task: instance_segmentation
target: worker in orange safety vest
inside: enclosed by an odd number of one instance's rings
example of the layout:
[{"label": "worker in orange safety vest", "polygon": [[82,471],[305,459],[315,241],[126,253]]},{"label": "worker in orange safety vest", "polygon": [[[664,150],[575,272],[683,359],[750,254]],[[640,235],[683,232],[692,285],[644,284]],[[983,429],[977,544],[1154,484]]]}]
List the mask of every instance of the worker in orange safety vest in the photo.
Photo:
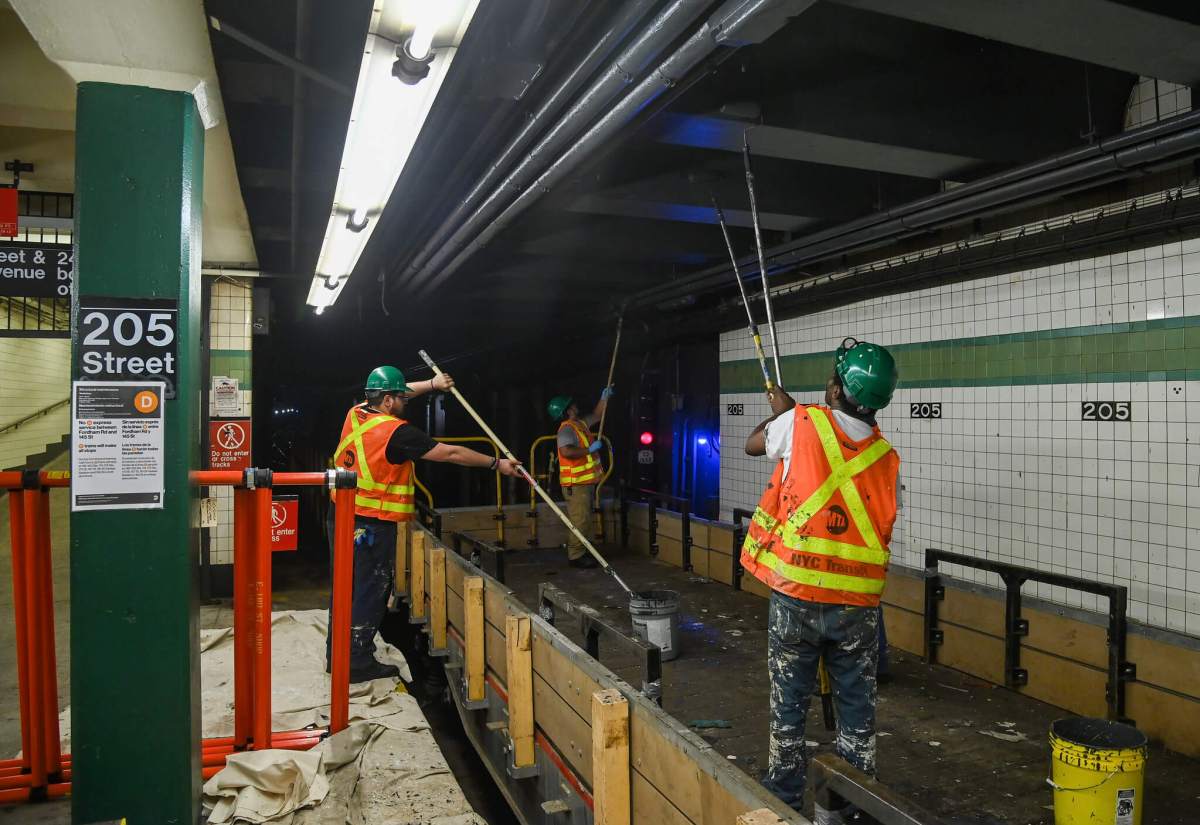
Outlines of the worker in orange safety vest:
[{"label": "worker in orange safety vest", "polygon": [[[518,475],[519,462],[497,458],[457,445],[439,443],[403,418],[408,399],[436,390],[445,391],[455,385],[448,373],[410,386],[399,368],[382,365],[371,372],[365,386],[365,402],[354,406],[347,412],[333,461],[335,467],[356,472],[353,595],[351,615],[351,683],[399,675],[398,667],[376,661],[374,640],[386,612],[387,601],[393,583],[398,522],[412,521],[415,511],[413,471],[416,458],[496,471],[508,476]],[[334,508],[328,508],[327,529],[332,561]]]},{"label": "worker in orange safety vest", "polygon": [[[807,776],[805,721],[822,654],[834,686],[837,720],[836,748],[840,756],[869,775],[875,772],[875,714],[879,637],[879,604],[889,559],[889,543],[896,516],[899,456],[881,434],[874,415],[890,403],[899,375],[893,358],[882,346],[847,338],[836,351],[834,371],[827,382],[824,405],[799,405],[779,387],[769,393],[773,415],[757,427],[746,440],[746,453],[775,460],[775,470],[758,504],[741,551],[741,565],[771,589],[768,632],[771,716],[768,769],[762,783],[789,805],[801,808]],[[818,809],[816,822],[831,825],[845,821],[850,812]]]},{"label": "worker in orange safety vest", "polygon": [[[591,433],[590,426],[599,421],[612,394],[612,387],[606,387],[593,411],[586,416],[581,416],[578,406],[570,396],[560,395],[551,399],[546,408],[553,421],[561,420],[557,435],[557,447],[559,466],[559,478],[571,523],[585,536],[594,540],[592,512],[596,489],[605,471],[598,455],[603,443]],[[569,534],[567,540],[568,564],[582,568],[594,568],[599,565],[573,534]]]}]

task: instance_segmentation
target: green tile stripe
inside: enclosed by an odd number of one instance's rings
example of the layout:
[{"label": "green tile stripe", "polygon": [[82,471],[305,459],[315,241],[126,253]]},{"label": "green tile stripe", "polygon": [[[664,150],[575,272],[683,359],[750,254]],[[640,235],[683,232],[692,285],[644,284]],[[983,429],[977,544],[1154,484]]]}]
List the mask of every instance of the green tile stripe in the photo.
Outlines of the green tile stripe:
[{"label": "green tile stripe", "polygon": [[[1156,320],[1086,326],[895,345],[888,347],[898,362],[901,388],[965,387],[1175,380],[1200,380],[1200,315]],[[832,370],[834,351],[781,357],[784,385],[787,389],[801,392],[822,390]],[[721,362],[719,376],[720,392],[726,394],[762,391],[761,371],[755,359]]]},{"label": "green tile stripe", "polygon": [[251,351],[245,350],[234,350],[212,349],[210,353],[210,374],[214,376],[223,376],[238,379],[240,389],[248,390],[252,389],[251,383],[252,379]]}]

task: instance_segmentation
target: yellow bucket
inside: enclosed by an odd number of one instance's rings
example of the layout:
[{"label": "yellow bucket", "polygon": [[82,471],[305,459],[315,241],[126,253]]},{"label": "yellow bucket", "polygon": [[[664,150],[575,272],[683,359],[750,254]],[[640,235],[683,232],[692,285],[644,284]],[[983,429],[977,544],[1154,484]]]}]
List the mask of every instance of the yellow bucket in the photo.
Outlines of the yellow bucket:
[{"label": "yellow bucket", "polygon": [[1052,725],[1049,738],[1052,752],[1050,785],[1053,789],[1055,825],[1141,825],[1144,805],[1143,784],[1146,755],[1146,736],[1132,726],[1106,720],[1080,717],[1056,720]]}]

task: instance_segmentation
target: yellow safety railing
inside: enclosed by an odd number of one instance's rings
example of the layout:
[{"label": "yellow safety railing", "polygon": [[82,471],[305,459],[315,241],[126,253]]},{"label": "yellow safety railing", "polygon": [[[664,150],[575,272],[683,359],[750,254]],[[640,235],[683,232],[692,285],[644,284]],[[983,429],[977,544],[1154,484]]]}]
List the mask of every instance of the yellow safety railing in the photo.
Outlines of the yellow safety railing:
[{"label": "yellow safety railing", "polygon": [[[545,473],[537,473],[536,456],[538,447],[546,441],[557,441],[557,434],[538,437],[533,442],[530,449],[529,473],[538,479],[545,479],[547,491],[552,487],[553,459],[556,455],[555,451],[550,452]],[[607,466],[596,486],[593,509],[598,512],[601,491],[605,483],[612,473],[614,466],[614,453],[612,444],[608,436],[600,436],[608,451],[608,459]],[[530,492],[530,509],[527,514],[531,521],[529,545],[537,546],[537,497],[531,485]],[[602,513],[596,512],[595,516],[601,538],[605,535]]]},{"label": "yellow safety railing", "polygon": [[[503,489],[501,473],[498,468],[495,472],[496,500],[496,514],[494,518],[497,526],[497,544],[503,547],[505,543],[505,514],[503,508]],[[484,436],[472,436],[468,437],[443,437],[435,438],[435,441],[442,443],[483,443],[489,445],[497,461],[502,457],[499,448],[491,439]]]},{"label": "yellow safety railing", "polygon": [[414,461],[414,467],[412,476],[414,484],[426,497],[430,510],[436,509],[434,505],[434,500],[430,490],[427,487],[418,477],[416,469],[416,464]]}]

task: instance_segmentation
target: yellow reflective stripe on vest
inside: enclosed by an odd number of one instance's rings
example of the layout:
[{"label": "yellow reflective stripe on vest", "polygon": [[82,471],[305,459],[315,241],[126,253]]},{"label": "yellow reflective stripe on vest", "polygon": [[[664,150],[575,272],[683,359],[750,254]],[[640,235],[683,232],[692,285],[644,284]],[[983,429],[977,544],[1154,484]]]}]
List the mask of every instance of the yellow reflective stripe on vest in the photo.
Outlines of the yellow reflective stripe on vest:
[{"label": "yellow reflective stripe on vest", "polygon": [[401,503],[393,502],[356,495],[354,504],[358,507],[371,508],[389,512],[410,513],[416,512],[414,503]]},{"label": "yellow reflective stripe on vest", "polygon": [[358,487],[362,489],[381,492],[392,495],[413,495],[415,490],[414,486],[410,484],[406,485],[402,484],[385,484],[372,481],[368,481],[361,478],[359,480]]},{"label": "yellow reflective stripe on vest", "polygon": [[782,534],[785,543],[792,545],[803,537],[799,532],[816,513],[820,511],[838,491],[842,492],[852,519],[869,548],[879,550],[883,549],[853,481],[853,477],[866,470],[891,450],[891,446],[885,439],[880,439],[871,444],[863,453],[848,461],[843,457],[831,424],[823,411],[814,407],[809,409],[809,416],[813,423],[831,468],[830,476],[806,499],[787,521]]},{"label": "yellow reflective stripe on vest", "polygon": [[[878,565],[884,565],[888,562],[890,553],[886,550],[859,546],[824,538],[807,535],[800,535],[791,542],[783,542],[789,549]],[[756,507],[752,522],[769,533],[775,533],[779,522],[763,509]],[[748,534],[742,548],[755,558],[763,549],[763,545]]]},{"label": "yellow reflective stripe on vest", "polygon": [[774,533],[780,522],[765,510],[757,506],[753,515],[752,522],[770,533]]},{"label": "yellow reflective stripe on vest", "polygon": [[795,544],[783,543],[790,549],[796,551],[822,555],[881,566],[887,564],[890,555],[888,550],[860,546],[809,535],[799,536],[799,542]]},{"label": "yellow reflective stripe on vest", "polygon": [[366,489],[377,489],[368,485],[374,484],[365,455],[365,449],[362,439],[362,435],[377,426],[387,423],[389,416],[380,413],[355,426],[339,444],[334,455],[334,462],[336,466],[338,457],[352,442],[356,448],[359,468],[358,479],[358,487]]},{"label": "yellow reflective stripe on vest", "polygon": [[806,568],[786,563],[772,552],[760,553],[756,561],[784,578],[797,583],[810,586],[856,593],[877,595],[883,592],[885,580],[838,574],[827,572],[810,570]]}]

